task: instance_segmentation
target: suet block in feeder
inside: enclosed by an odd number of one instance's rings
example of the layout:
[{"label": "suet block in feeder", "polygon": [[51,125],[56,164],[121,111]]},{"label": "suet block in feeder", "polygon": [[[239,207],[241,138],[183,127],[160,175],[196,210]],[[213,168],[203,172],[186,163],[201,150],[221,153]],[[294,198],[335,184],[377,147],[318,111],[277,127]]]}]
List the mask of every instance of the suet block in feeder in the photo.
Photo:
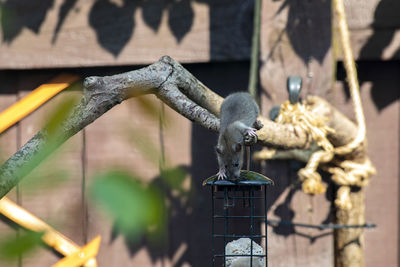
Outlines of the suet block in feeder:
[{"label": "suet block in feeder", "polygon": [[210,186],[211,190],[212,206],[211,210],[212,228],[212,266],[248,266],[252,267],[267,266],[267,190],[267,186],[274,184],[272,180],[256,172],[241,170],[239,179],[233,181],[228,179],[224,180],[218,180],[217,174],[203,181],[203,186]]}]

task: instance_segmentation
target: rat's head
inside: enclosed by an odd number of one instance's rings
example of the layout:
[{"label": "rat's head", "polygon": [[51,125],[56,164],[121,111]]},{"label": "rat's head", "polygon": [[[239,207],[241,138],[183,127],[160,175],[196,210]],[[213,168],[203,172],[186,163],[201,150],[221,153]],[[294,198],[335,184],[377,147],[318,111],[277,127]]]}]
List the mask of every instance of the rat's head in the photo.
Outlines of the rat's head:
[{"label": "rat's head", "polygon": [[232,145],[220,144],[216,147],[216,151],[218,156],[218,160],[220,168],[224,168],[228,179],[234,180],[239,178],[241,169],[243,164],[243,153],[242,144],[236,143]]}]

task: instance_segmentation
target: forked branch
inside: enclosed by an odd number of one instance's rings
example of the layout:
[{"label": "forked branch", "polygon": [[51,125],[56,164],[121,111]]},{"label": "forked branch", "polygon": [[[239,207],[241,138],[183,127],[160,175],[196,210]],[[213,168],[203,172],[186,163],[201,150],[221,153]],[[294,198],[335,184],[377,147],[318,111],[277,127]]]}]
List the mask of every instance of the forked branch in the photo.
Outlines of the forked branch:
[{"label": "forked branch", "polygon": [[[62,132],[49,143],[49,134],[45,128],[40,131],[0,167],[0,197],[4,196],[9,191],[45,157],[42,157],[33,164],[27,164],[39,153],[49,154],[67,140],[116,105],[129,98],[147,94],[153,94],[183,116],[213,131],[219,131],[219,109],[223,99],[199,81],[180,64],[168,56],[164,56],[157,62],[141,69],[111,76],[98,77],[94,76],[86,78],[84,82],[84,90],[82,98],[62,125]],[[298,126],[277,124],[264,117],[259,117],[265,127],[258,131],[259,144],[286,149],[308,149],[311,143],[311,139],[305,131]],[[354,137],[356,130],[355,125],[343,115],[332,107],[328,102],[316,97],[312,97],[307,100],[316,112],[326,115],[329,119],[329,126],[336,130],[335,134],[329,137],[334,145],[344,145]]]}]

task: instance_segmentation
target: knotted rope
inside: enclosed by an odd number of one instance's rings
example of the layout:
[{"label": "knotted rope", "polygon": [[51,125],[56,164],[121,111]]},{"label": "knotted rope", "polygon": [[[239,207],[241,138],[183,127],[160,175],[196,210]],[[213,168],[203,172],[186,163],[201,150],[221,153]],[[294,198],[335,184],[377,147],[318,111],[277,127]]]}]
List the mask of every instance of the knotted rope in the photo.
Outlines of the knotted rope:
[{"label": "knotted rope", "polygon": [[[330,163],[321,167],[332,175],[332,180],[340,186],[335,203],[341,209],[351,209],[350,194],[350,186],[356,186],[361,187],[368,184],[370,175],[375,174],[375,169],[372,165],[371,161],[367,158],[362,163],[351,160],[342,160],[334,159],[335,155],[350,154],[354,149],[354,141],[344,146],[335,148],[326,136],[329,134],[333,134],[334,130],[326,125],[327,119],[311,111],[311,107],[306,104],[298,103],[292,105],[288,100],[281,105],[280,112],[276,120],[278,123],[295,125],[305,130],[313,141],[322,149],[312,154],[306,166],[299,170],[298,174],[302,184],[303,191],[308,194],[320,194],[325,192],[326,188],[321,182],[321,177],[317,170],[322,163]],[[273,157],[275,153],[268,153],[266,157]],[[362,140],[358,145],[360,145],[366,140]]]},{"label": "knotted rope", "polygon": [[[353,160],[342,160],[334,159],[335,156],[342,156],[350,154],[361,145],[365,144],[366,140],[366,128],[365,121],[358,83],[356,68],[351,49],[349,33],[345,15],[343,0],[334,0],[334,6],[337,17],[340,37],[343,50],[344,60],[344,64],[347,75],[347,83],[348,83],[357,123],[357,133],[355,138],[349,143],[343,146],[338,147],[334,147],[327,137],[327,135],[335,131],[326,125],[327,118],[322,117],[312,112],[306,104],[297,103],[292,105],[289,101],[284,102],[281,106],[276,122],[286,124],[290,124],[298,126],[305,130],[321,149],[312,154],[306,166],[298,172],[299,177],[302,182],[302,190],[308,194],[317,194],[324,193],[326,189],[321,182],[321,177],[317,170],[321,163],[331,163],[322,166],[323,169],[331,174],[333,180],[339,187],[335,201],[335,205],[341,209],[348,210],[352,208],[350,197],[350,186],[364,187],[369,183],[369,176],[375,174],[376,171],[370,160],[366,156],[363,162],[357,162]],[[274,153],[264,154],[273,158]]]}]

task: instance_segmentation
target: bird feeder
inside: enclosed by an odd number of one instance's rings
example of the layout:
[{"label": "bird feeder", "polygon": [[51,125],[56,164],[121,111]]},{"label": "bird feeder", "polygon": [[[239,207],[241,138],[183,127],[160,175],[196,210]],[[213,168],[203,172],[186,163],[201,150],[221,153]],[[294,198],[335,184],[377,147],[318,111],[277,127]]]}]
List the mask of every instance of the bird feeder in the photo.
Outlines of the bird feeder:
[{"label": "bird feeder", "polygon": [[274,184],[272,180],[258,173],[250,171],[241,171],[238,181],[222,180],[218,180],[217,176],[215,175],[205,180],[202,185],[210,187],[212,205],[211,210],[212,230],[211,228],[212,242],[211,248],[212,252],[212,266],[222,266],[226,267],[235,266],[242,266],[259,267],[267,266],[267,186]]}]

